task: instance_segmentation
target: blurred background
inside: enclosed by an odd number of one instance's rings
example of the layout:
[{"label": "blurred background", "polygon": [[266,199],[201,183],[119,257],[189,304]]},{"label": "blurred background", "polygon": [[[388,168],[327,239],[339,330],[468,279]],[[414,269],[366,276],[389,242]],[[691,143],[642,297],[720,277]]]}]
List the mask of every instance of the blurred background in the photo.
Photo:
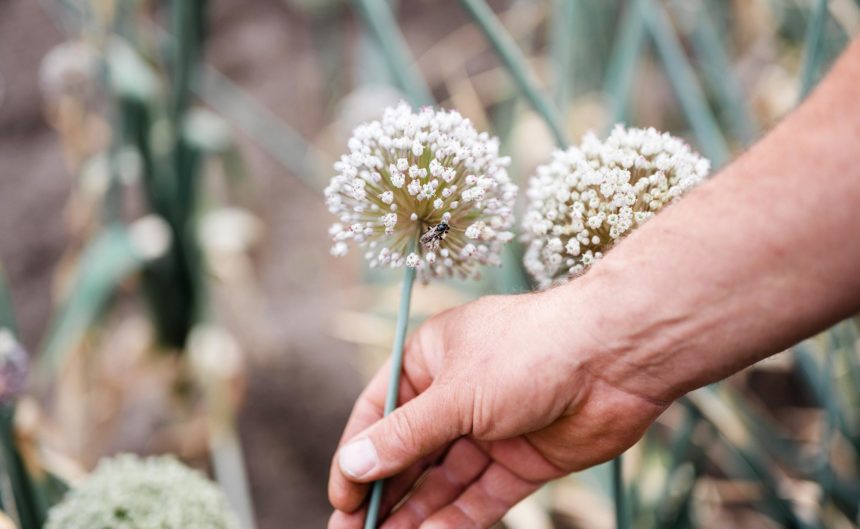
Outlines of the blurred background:
[{"label": "blurred background", "polygon": [[[684,137],[718,167],[752,143],[799,103],[860,28],[860,4],[854,0],[469,0],[390,2],[383,0],[0,0],[0,326],[15,334],[32,359],[28,387],[14,404],[14,431],[9,435],[45,507],[104,457],[121,452],[172,453],[217,478],[246,528],[322,528],[330,512],[325,494],[329,462],[353,400],[391,348],[399,287],[397,274],[367,270],[357,256],[332,259],[322,189],[353,128],[400,100],[454,108],[500,138],[520,186],[553,149],[618,122],[655,127]],[[635,527],[857,527],[860,504],[860,367],[855,321],[848,321],[715,387],[702,389],[671,408],[626,459]],[[508,528],[608,528],[614,525],[608,470],[599,467],[553,483],[522,504],[503,521]],[[502,269],[489,271],[478,284],[452,282],[416,287],[412,325],[433,313],[487,293],[520,292],[531,288],[513,247]]]}]

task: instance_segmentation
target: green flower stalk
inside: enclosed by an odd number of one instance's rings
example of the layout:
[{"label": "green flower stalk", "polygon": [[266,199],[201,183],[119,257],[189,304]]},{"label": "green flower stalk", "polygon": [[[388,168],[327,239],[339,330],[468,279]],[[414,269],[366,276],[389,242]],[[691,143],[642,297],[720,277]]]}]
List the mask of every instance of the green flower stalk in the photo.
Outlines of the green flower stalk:
[{"label": "green flower stalk", "polygon": [[170,456],[143,458],[127,454],[101,461],[92,475],[80,486],[69,493],[63,501],[51,509],[45,529],[238,529],[238,525],[228,507],[223,493],[199,472],[189,469]]},{"label": "green flower stalk", "polygon": [[[392,368],[384,412],[387,416],[396,406],[412,288],[416,274],[427,282],[430,278],[453,277],[476,277],[478,265],[500,265],[502,246],[512,239],[513,207],[517,192],[507,173],[510,158],[500,156],[498,139],[477,131],[469,121],[456,112],[425,107],[415,113],[405,102],[385,111],[381,120],[362,124],[356,128],[348,144],[349,151],[335,165],[336,174],[325,191],[328,208],[339,219],[330,230],[333,240],[332,255],[346,255],[350,241],[363,249],[371,267],[405,268],[395,339],[392,350]],[[381,481],[374,484],[365,523],[367,529],[376,527],[383,485]]]}]

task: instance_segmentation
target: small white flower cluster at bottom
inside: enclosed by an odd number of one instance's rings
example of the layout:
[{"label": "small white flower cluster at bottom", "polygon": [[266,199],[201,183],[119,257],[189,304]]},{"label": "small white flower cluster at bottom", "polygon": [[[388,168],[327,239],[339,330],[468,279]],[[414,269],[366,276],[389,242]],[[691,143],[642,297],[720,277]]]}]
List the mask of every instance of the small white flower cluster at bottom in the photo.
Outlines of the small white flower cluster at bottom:
[{"label": "small white flower cluster at bottom", "polygon": [[134,528],[139,529],[238,529],[236,518],[230,511],[223,493],[199,472],[189,469],[171,456],[152,457],[143,459],[128,453],[101,461],[95,471],[78,487],[69,492],[63,500],[51,509],[44,529]]}]

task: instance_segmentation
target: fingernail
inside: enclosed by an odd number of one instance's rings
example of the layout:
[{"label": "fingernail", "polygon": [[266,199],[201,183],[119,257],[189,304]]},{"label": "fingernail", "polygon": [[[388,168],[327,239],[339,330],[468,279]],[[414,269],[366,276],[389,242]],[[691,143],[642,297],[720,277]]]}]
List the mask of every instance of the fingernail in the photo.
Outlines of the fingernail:
[{"label": "fingernail", "polygon": [[339,459],[339,464],[342,471],[354,478],[361,478],[378,465],[378,458],[376,450],[371,441],[367,438],[363,438],[358,440],[351,442],[341,449]]}]

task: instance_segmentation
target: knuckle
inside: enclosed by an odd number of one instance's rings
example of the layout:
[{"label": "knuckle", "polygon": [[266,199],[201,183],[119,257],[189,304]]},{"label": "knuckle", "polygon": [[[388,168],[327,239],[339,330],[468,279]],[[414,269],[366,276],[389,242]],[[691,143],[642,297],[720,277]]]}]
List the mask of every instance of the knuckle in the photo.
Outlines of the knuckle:
[{"label": "knuckle", "polygon": [[432,390],[435,394],[435,400],[439,405],[439,413],[449,420],[452,416],[455,420],[446,424],[456,429],[456,434],[466,435],[472,432],[474,423],[473,403],[475,396],[475,392],[466,376],[453,375],[443,379],[439,379],[435,382]]},{"label": "knuckle", "polygon": [[389,426],[385,443],[398,455],[405,455],[415,450],[420,436],[420,432],[416,431],[416,425],[414,420],[409,413],[402,409],[394,412],[390,417]]}]

